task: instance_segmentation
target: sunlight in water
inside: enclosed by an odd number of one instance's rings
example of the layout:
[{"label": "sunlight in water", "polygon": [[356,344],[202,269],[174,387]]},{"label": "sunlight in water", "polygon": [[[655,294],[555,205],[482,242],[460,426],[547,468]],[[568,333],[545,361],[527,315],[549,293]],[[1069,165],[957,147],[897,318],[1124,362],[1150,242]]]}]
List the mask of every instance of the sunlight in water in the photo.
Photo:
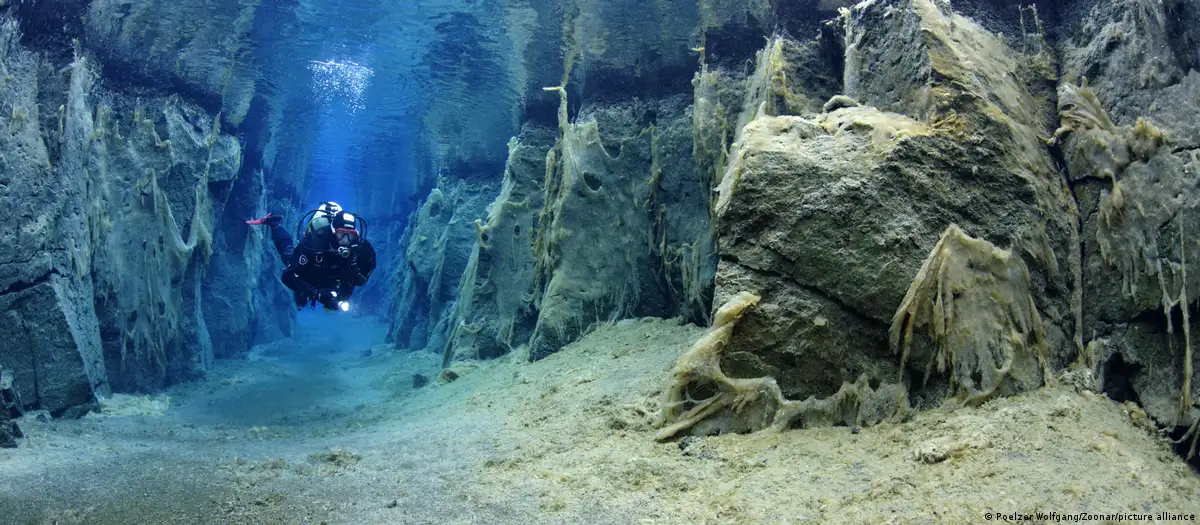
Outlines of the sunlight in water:
[{"label": "sunlight in water", "polygon": [[328,61],[311,61],[308,67],[313,73],[312,87],[315,98],[326,105],[339,100],[345,103],[351,113],[364,108],[363,99],[364,94],[374,73],[371,68],[352,62],[339,62],[331,60]]}]

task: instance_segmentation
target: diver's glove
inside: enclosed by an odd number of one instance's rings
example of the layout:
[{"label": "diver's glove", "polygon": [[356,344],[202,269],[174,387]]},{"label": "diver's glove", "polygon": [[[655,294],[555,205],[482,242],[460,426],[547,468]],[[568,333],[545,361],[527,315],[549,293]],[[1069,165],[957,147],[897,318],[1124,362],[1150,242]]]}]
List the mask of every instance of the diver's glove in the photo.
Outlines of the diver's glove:
[{"label": "diver's glove", "polygon": [[262,218],[244,221],[250,225],[262,225],[273,226],[279,224],[282,220],[283,217],[269,213]]},{"label": "diver's glove", "polygon": [[317,292],[317,302],[318,302],[327,309],[332,310],[338,310],[336,295],[333,289],[322,289]]}]

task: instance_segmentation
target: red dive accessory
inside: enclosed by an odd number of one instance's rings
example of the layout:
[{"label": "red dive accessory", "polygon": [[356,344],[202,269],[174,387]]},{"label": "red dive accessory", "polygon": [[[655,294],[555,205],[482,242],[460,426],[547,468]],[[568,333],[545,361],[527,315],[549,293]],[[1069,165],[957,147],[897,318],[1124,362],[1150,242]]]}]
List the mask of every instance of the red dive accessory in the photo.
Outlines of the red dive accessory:
[{"label": "red dive accessory", "polygon": [[265,224],[270,225],[275,224],[281,221],[282,217],[276,215],[269,213],[262,218],[251,220],[247,220],[245,224],[254,225],[260,225]]},{"label": "red dive accessory", "polygon": [[354,244],[358,239],[358,233],[355,229],[351,228],[336,228],[335,231],[335,236],[339,242],[345,237],[349,243]]}]

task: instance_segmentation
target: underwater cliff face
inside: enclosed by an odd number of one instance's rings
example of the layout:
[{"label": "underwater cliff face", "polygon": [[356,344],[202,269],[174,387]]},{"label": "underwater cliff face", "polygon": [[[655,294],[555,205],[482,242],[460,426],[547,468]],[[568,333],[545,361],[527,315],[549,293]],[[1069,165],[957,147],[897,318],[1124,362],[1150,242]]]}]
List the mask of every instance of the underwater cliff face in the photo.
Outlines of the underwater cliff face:
[{"label": "underwater cliff face", "polygon": [[[45,116],[42,107],[59,108],[67,99],[68,82],[52,77],[53,66],[43,65],[38,56],[20,47],[17,24],[9,18],[0,27],[0,45],[6,77],[0,96],[11,111],[3,116],[6,132],[1,139],[3,151],[0,169],[6,205],[15,212],[17,227],[5,229],[0,247],[3,322],[0,326],[5,342],[3,364],[23,402],[59,411],[90,400],[94,389],[105,393],[108,387],[97,322],[93,307],[93,288],[87,256],[91,239],[86,227],[85,186],[61,165],[54,166],[51,159],[63,158],[57,140],[46,142],[46,136],[60,137],[57,111]],[[46,97],[54,89],[58,96]],[[52,104],[38,104],[46,98]],[[68,156],[77,151],[66,149]]]},{"label": "underwater cliff face", "polygon": [[[12,114],[5,117],[3,200],[21,226],[7,230],[2,250],[7,269],[4,281],[5,340],[16,342],[0,351],[0,366],[10,372],[23,404],[59,414],[75,406],[92,404],[94,395],[118,391],[153,391],[171,383],[202,377],[215,357],[244,354],[254,341],[277,338],[290,331],[290,323],[271,322],[291,301],[280,294],[252,294],[260,278],[277,273],[259,235],[233,234],[221,228],[262,210],[262,200],[269,194],[260,171],[243,169],[243,144],[222,129],[216,114],[179,95],[131,85],[121,72],[123,63],[101,67],[85,47],[62,55],[63,36],[35,34],[25,39],[35,48],[24,47],[20,26],[6,13],[3,34],[5,81],[0,93]],[[256,317],[260,324],[277,325],[273,332],[247,324]],[[139,51],[118,51],[128,63]],[[38,13],[27,13],[36,27]]]},{"label": "underwater cliff face", "polygon": [[[1137,2],[1125,4],[1097,3],[1076,22],[1082,28],[1078,37],[1063,46],[1064,66],[1059,92],[1059,104],[1063,118],[1059,134],[1069,174],[1080,206],[1083,245],[1084,323],[1089,358],[1104,368],[1101,380],[1115,387],[1128,384],[1133,389],[1119,396],[1134,396],[1160,423],[1184,425],[1196,420],[1196,409],[1180,399],[1180,392],[1194,391],[1195,379],[1189,359],[1193,356],[1189,310],[1198,290],[1195,272],[1188,276],[1189,262],[1200,256],[1193,232],[1199,227],[1196,192],[1200,142],[1200,80],[1195,69],[1194,47],[1171,45],[1195,38],[1174,17],[1188,11],[1183,2],[1170,2],[1160,6]],[[1138,39],[1116,36],[1133,33]]]},{"label": "underwater cliff face", "polygon": [[[428,324],[433,333],[449,333],[445,359],[487,357],[513,349],[539,359],[602,323],[643,315],[706,318],[686,311],[698,298],[702,313],[745,290],[764,297],[740,325],[721,361],[726,372],[739,377],[773,376],[787,397],[830,396],[865,376],[871,385],[901,382],[913,406],[934,406],[948,396],[975,400],[1039,387],[1073,364],[1090,370],[1103,385],[1128,385],[1163,426],[1187,425],[1197,417],[1180,392],[1191,389],[1191,343],[1179,305],[1186,303],[1183,274],[1195,246],[1183,239],[1192,220],[1196,91],[1191,29],[1178,21],[1195,13],[1189,2],[1076,2],[1062,5],[914,0],[866,2],[811,17],[812,41],[776,36],[748,64],[721,60],[722,30],[745,36],[785,17],[768,6],[735,24],[728,19],[701,27],[715,49],[700,48],[686,110],[667,104],[679,84],[663,81],[657,95],[637,91],[637,70],[603,65],[611,50],[600,45],[567,62],[571,75],[564,91],[547,90],[538,100],[559,98],[558,139],[548,153],[536,238],[516,249],[534,255],[533,282],[525,257],[508,268],[490,265],[490,251],[509,261],[513,247],[496,248],[488,239],[490,219],[480,216],[475,248],[487,269],[468,264],[452,318]],[[956,299],[953,320],[926,318],[919,272],[924,266],[951,267],[1018,258],[993,276],[931,277],[928,286],[998,287],[977,299]],[[679,118],[691,119],[691,148],[657,138]],[[527,216],[525,199],[501,195],[490,215]],[[694,228],[664,244],[659,215]],[[662,180],[700,200],[660,203]],[[1018,305],[1006,313],[988,305],[987,294]],[[618,89],[591,86],[609,75],[626,79]],[[506,182],[525,155],[518,145],[511,153]],[[654,137],[652,155],[645,155],[644,137]],[[522,298],[505,308],[494,297]],[[937,254],[961,245],[961,256]],[[1004,272],[1028,273],[1027,283]],[[680,170],[664,177],[664,165]]]}]

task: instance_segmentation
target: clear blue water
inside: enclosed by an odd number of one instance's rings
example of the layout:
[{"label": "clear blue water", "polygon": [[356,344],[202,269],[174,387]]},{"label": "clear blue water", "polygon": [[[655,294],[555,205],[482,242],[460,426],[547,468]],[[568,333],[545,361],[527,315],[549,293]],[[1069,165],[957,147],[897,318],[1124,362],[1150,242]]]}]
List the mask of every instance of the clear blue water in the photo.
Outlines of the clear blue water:
[{"label": "clear blue water", "polygon": [[[505,27],[489,22],[512,14],[504,2],[351,0],[334,2],[303,0],[259,7],[259,27],[249,45],[254,51],[254,67],[259,69],[260,92],[288,111],[286,122],[298,133],[316,130],[315,148],[311,154],[311,202],[333,199],[354,209],[364,177],[411,179],[412,140],[430,123],[429,114],[434,114],[433,127],[452,132],[465,126],[487,131],[482,136],[482,149],[502,153],[505,141],[517,130],[513,110],[520,96],[514,76],[523,60]],[[289,20],[283,24],[265,22],[261,19]],[[263,13],[272,10],[272,19]]]}]

